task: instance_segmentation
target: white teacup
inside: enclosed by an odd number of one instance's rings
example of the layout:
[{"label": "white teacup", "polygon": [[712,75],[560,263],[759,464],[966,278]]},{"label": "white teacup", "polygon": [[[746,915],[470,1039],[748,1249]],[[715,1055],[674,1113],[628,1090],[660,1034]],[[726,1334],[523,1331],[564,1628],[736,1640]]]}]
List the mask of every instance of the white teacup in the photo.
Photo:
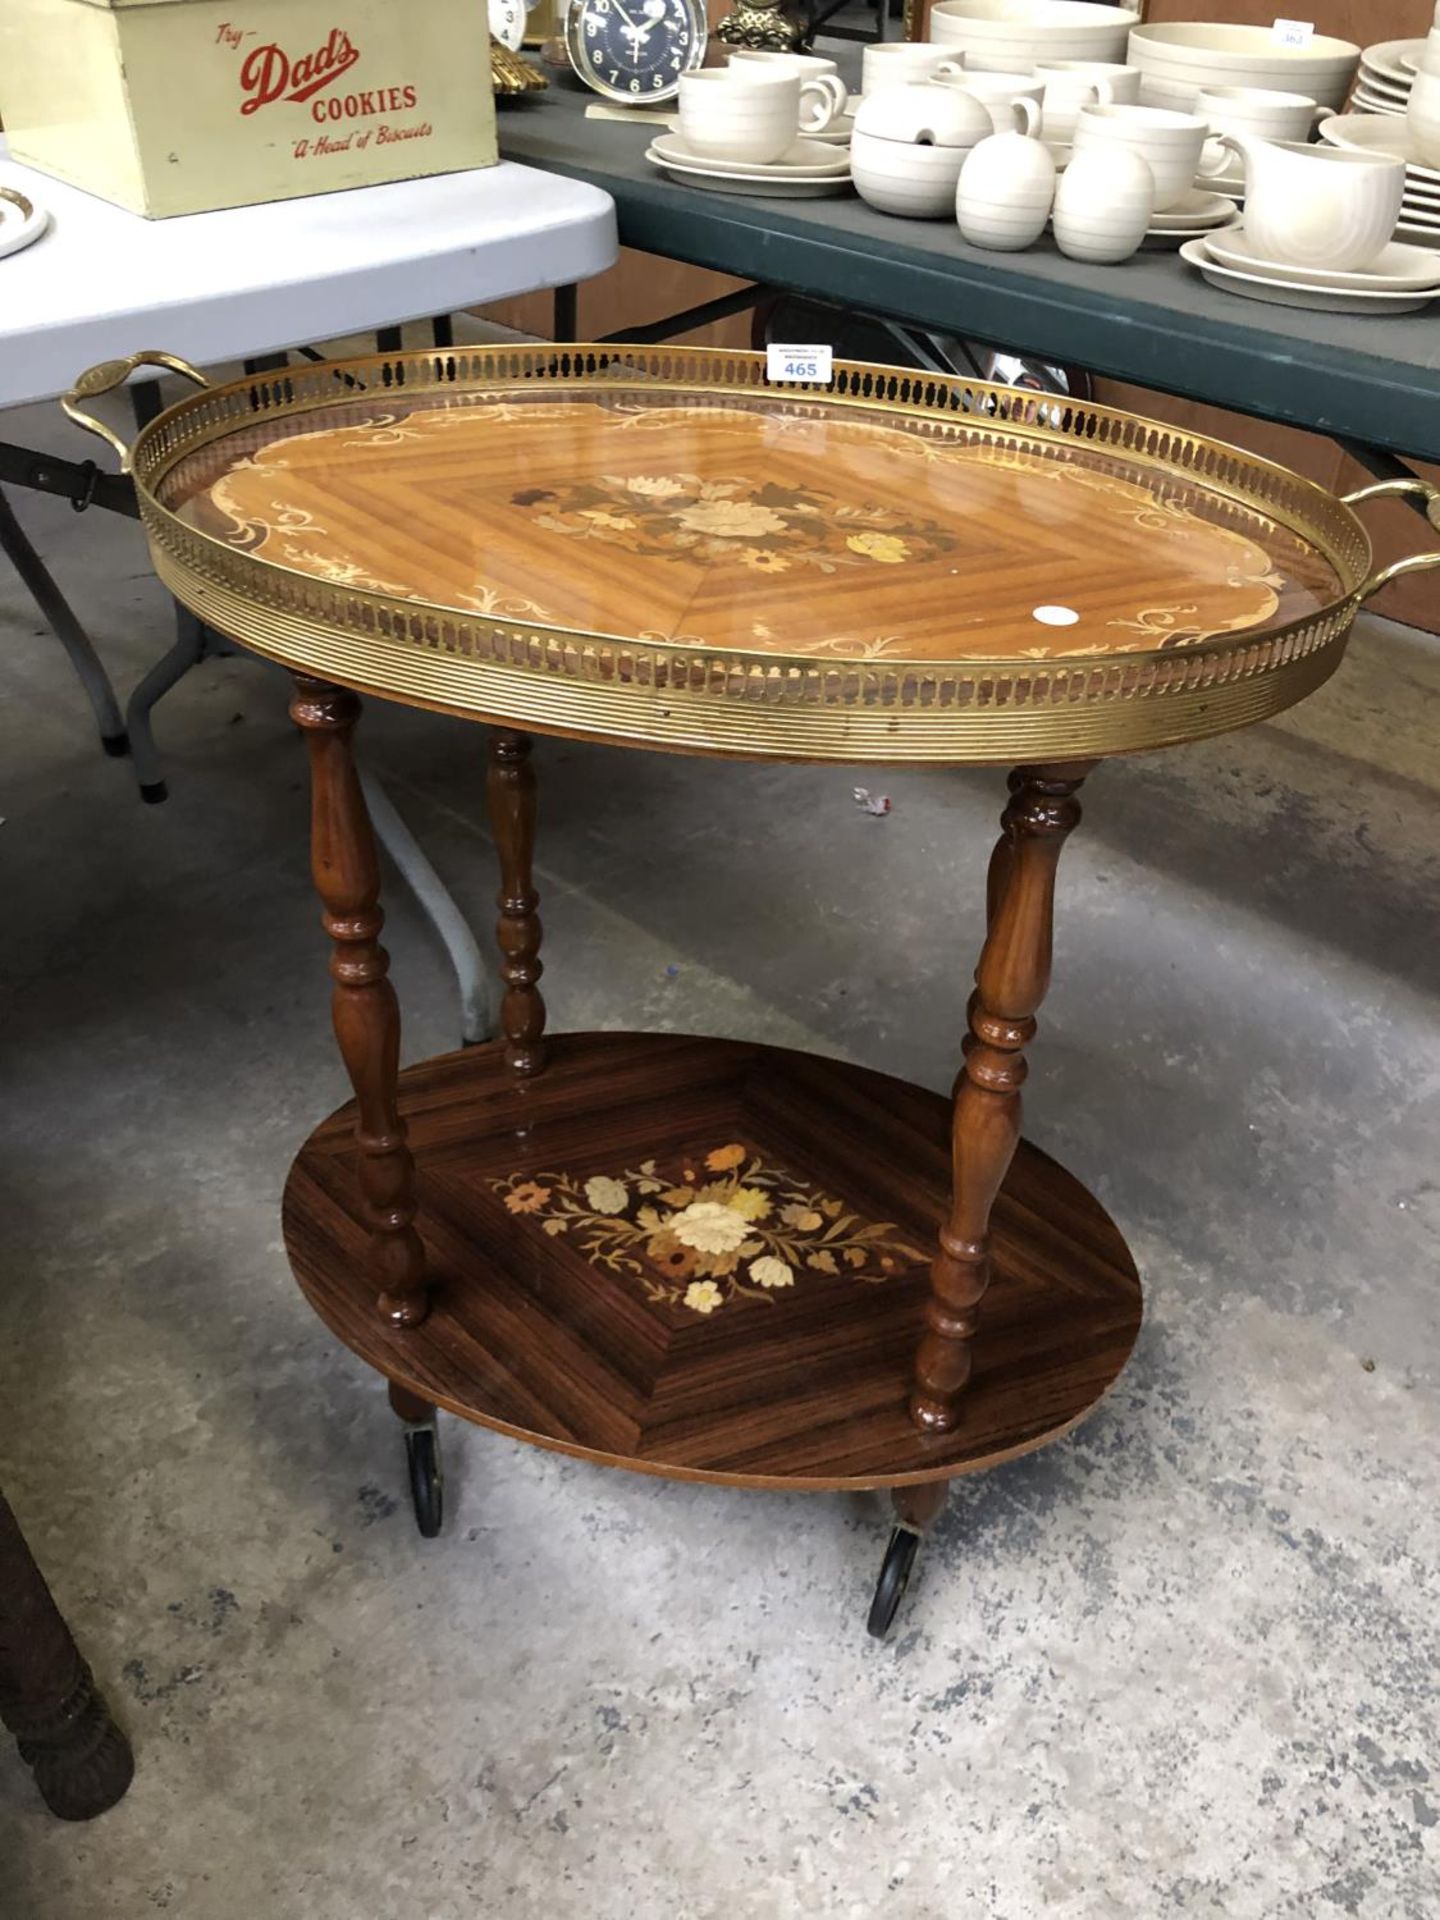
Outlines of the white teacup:
[{"label": "white teacup", "polygon": [[1125,104],[1099,105],[1081,108],[1076,124],[1073,149],[1076,155],[1117,141],[1128,146],[1149,164],[1155,183],[1155,207],[1157,211],[1173,206],[1192,190],[1197,173],[1221,173],[1230,163],[1222,151],[1215,160],[1202,165],[1202,153],[1209,130],[1208,122],[1197,115],[1165,109]]},{"label": "white teacup", "polygon": [[824,131],[841,112],[846,97],[843,85],[834,74],[805,75],[754,62],[738,66],[704,69],[681,76],[679,87],[679,129],[684,142],[696,153],[707,157],[764,163],[779,160],[800,134]]},{"label": "white teacup", "polygon": [[[1333,109],[1319,107],[1314,100],[1302,94],[1241,86],[1216,86],[1203,88],[1196,98],[1195,113],[1208,121],[1214,134],[1229,133],[1246,134],[1277,141],[1306,142],[1318,121],[1332,116]],[[1205,149],[1207,160],[1213,157],[1216,150],[1212,144]]]},{"label": "white teacup", "polygon": [[955,49],[934,43],[898,41],[864,46],[862,54],[862,91],[867,98],[889,86],[916,82],[940,75],[960,75],[963,71],[963,58]]},{"label": "white teacup", "polygon": [[836,60],[827,57],[776,50],[739,48],[729,54],[728,64],[732,67],[753,63],[759,66],[773,66],[779,70],[798,73],[802,78],[824,74],[837,75],[838,71]]},{"label": "white teacup", "polygon": [[942,84],[959,88],[980,100],[989,114],[996,133],[1016,131],[1015,103],[1022,98],[1030,100],[1039,114],[1044,92],[1044,83],[1032,75],[994,71],[965,71],[957,77],[942,74],[934,77]]},{"label": "white teacup", "polygon": [[1089,104],[1135,104],[1142,75],[1138,68],[1104,62],[1058,61],[1036,63],[1034,78],[1044,83],[1042,137],[1050,144],[1070,144],[1079,112]]}]

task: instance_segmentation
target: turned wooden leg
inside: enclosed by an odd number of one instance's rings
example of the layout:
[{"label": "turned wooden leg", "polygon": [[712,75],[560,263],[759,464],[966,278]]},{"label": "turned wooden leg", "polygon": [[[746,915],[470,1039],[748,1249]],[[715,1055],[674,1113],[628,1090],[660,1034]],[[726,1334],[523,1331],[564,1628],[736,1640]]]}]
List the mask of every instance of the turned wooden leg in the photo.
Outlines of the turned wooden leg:
[{"label": "turned wooden leg", "polygon": [[949,1491],[949,1481],[939,1480],[892,1488],[892,1503],[898,1522],[918,1532],[925,1532],[938,1517],[947,1502]]},{"label": "turned wooden leg", "polygon": [[335,944],[331,959],[333,1023],[340,1051],[356,1097],[360,1180],[372,1231],[366,1270],[376,1289],[378,1311],[395,1326],[418,1326],[428,1311],[424,1250],[415,1227],[414,1165],[397,1105],[400,1009],[388,975],[389,958],[378,939],[385,918],[378,903],[380,881],[376,847],[351,751],[351,737],[360,712],[360,700],[352,692],[297,674],[290,713],[308,744],[312,784],[312,873],[323,907],[322,922]]},{"label": "turned wooden leg", "polygon": [[506,986],[500,1015],[506,1036],[506,1061],[516,1074],[531,1075],[543,1068],[546,1009],[537,985],[544,969],[539,957],[542,929],[532,871],[536,813],[536,782],[530,762],[532,740],[522,732],[496,728],[490,736],[487,794],[490,819],[500,865],[497,936],[502,955],[501,972]]},{"label": "turned wooden leg", "polygon": [[130,1745],[113,1720],[27,1546],[11,1508],[0,1495],[0,1719],[15,1737],[45,1802],[60,1819],[92,1819],[118,1802],[128,1789],[135,1769]]},{"label": "turned wooden leg", "polygon": [[1021,1088],[1027,1070],[1024,1051],[1036,1031],[1035,1015],[1047,990],[1051,968],[1054,886],[1061,847],[1081,817],[1076,793],[1093,763],[1018,769],[1010,778],[1011,798],[1002,817],[1002,836],[990,869],[989,925],[970,1004],[964,1062],[956,1085],[953,1124],[953,1195],[950,1216],[941,1228],[910,1406],[915,1424],[928,1431],[948,1431],[959,1419],[959,1401],[968,1379],[979,1308],[990,1277],[989,1215],[1020,1138]]},{"label": "turned wooden leg", "polygon": [[433,1419],[436,1414],[436,1407],[394,1381],[389,1381],[388,1386],[388,1397],[391,1408],[398,1418],[407,1423],[419,1423]]}]

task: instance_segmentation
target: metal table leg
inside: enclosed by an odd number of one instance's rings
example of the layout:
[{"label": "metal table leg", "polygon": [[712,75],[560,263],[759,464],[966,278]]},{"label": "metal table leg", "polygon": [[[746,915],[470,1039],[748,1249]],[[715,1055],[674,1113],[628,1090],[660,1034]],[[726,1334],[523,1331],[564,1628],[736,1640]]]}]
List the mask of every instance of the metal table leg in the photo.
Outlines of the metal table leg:
[{"label": "metal table leg", "polygon": [[91,641],[20,524],[4,494],[0,490],[0,548],[10,560],[49,626],[63,645],[91,705],[105,753],[120,758],[128,751],[128,739],[113,687]]},{"label": "metal table leg", "polygon": [[474,933],[378,779],[362,766],[357,771],[375,834],[411,890],[442,941],[455,972],[459,991],[462,1045],[472,1045],[490,1037],[496,1026],[490,975]]},{"label": "metal table leg", "polygon": [[150,669],[132,693],[126,709],[126,723],[142,800],[153,805],[165,800],[168,792],[151,728],[150,715],[157,702],[206,654],[206,635],[202,623],[176,603],[177,638],[169,651]]}]

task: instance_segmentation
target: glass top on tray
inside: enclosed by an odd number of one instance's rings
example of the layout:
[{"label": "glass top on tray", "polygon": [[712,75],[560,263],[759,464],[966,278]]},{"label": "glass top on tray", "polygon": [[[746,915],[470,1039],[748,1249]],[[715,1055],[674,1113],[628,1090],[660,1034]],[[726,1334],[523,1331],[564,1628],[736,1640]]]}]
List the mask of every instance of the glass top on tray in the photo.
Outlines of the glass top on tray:
[{"label": "glass top on tray", "polygon": [[930,422],[859,403],[842,408],[775,393],[515,390],[357,396],[330,407],[254,422],[177,461],[155,490],[163,505],[206,535],[286,568],[402,600],[591,633],[791,656],[858,660],[1033,659],[1146,652],[1279,627],[1333,603],[1346,589],[1322,552],[1252,505],[1130,455],[1067,443],[1012,446],[984,419]]}]

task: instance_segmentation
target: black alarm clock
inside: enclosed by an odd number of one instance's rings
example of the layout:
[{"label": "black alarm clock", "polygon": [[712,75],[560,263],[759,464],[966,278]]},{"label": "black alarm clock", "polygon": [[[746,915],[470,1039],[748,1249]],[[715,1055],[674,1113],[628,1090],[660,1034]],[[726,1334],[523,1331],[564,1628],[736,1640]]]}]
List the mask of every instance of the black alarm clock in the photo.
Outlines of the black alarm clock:
[{"label": "black alarm clock", "polygon": [[704,0],[573,0],[567,16],[566,43],[572,64],[579,77],[606,99],[631,105],[667,100],[677,94],[681,75],[700,67],[706,50],[707,26]]}]

